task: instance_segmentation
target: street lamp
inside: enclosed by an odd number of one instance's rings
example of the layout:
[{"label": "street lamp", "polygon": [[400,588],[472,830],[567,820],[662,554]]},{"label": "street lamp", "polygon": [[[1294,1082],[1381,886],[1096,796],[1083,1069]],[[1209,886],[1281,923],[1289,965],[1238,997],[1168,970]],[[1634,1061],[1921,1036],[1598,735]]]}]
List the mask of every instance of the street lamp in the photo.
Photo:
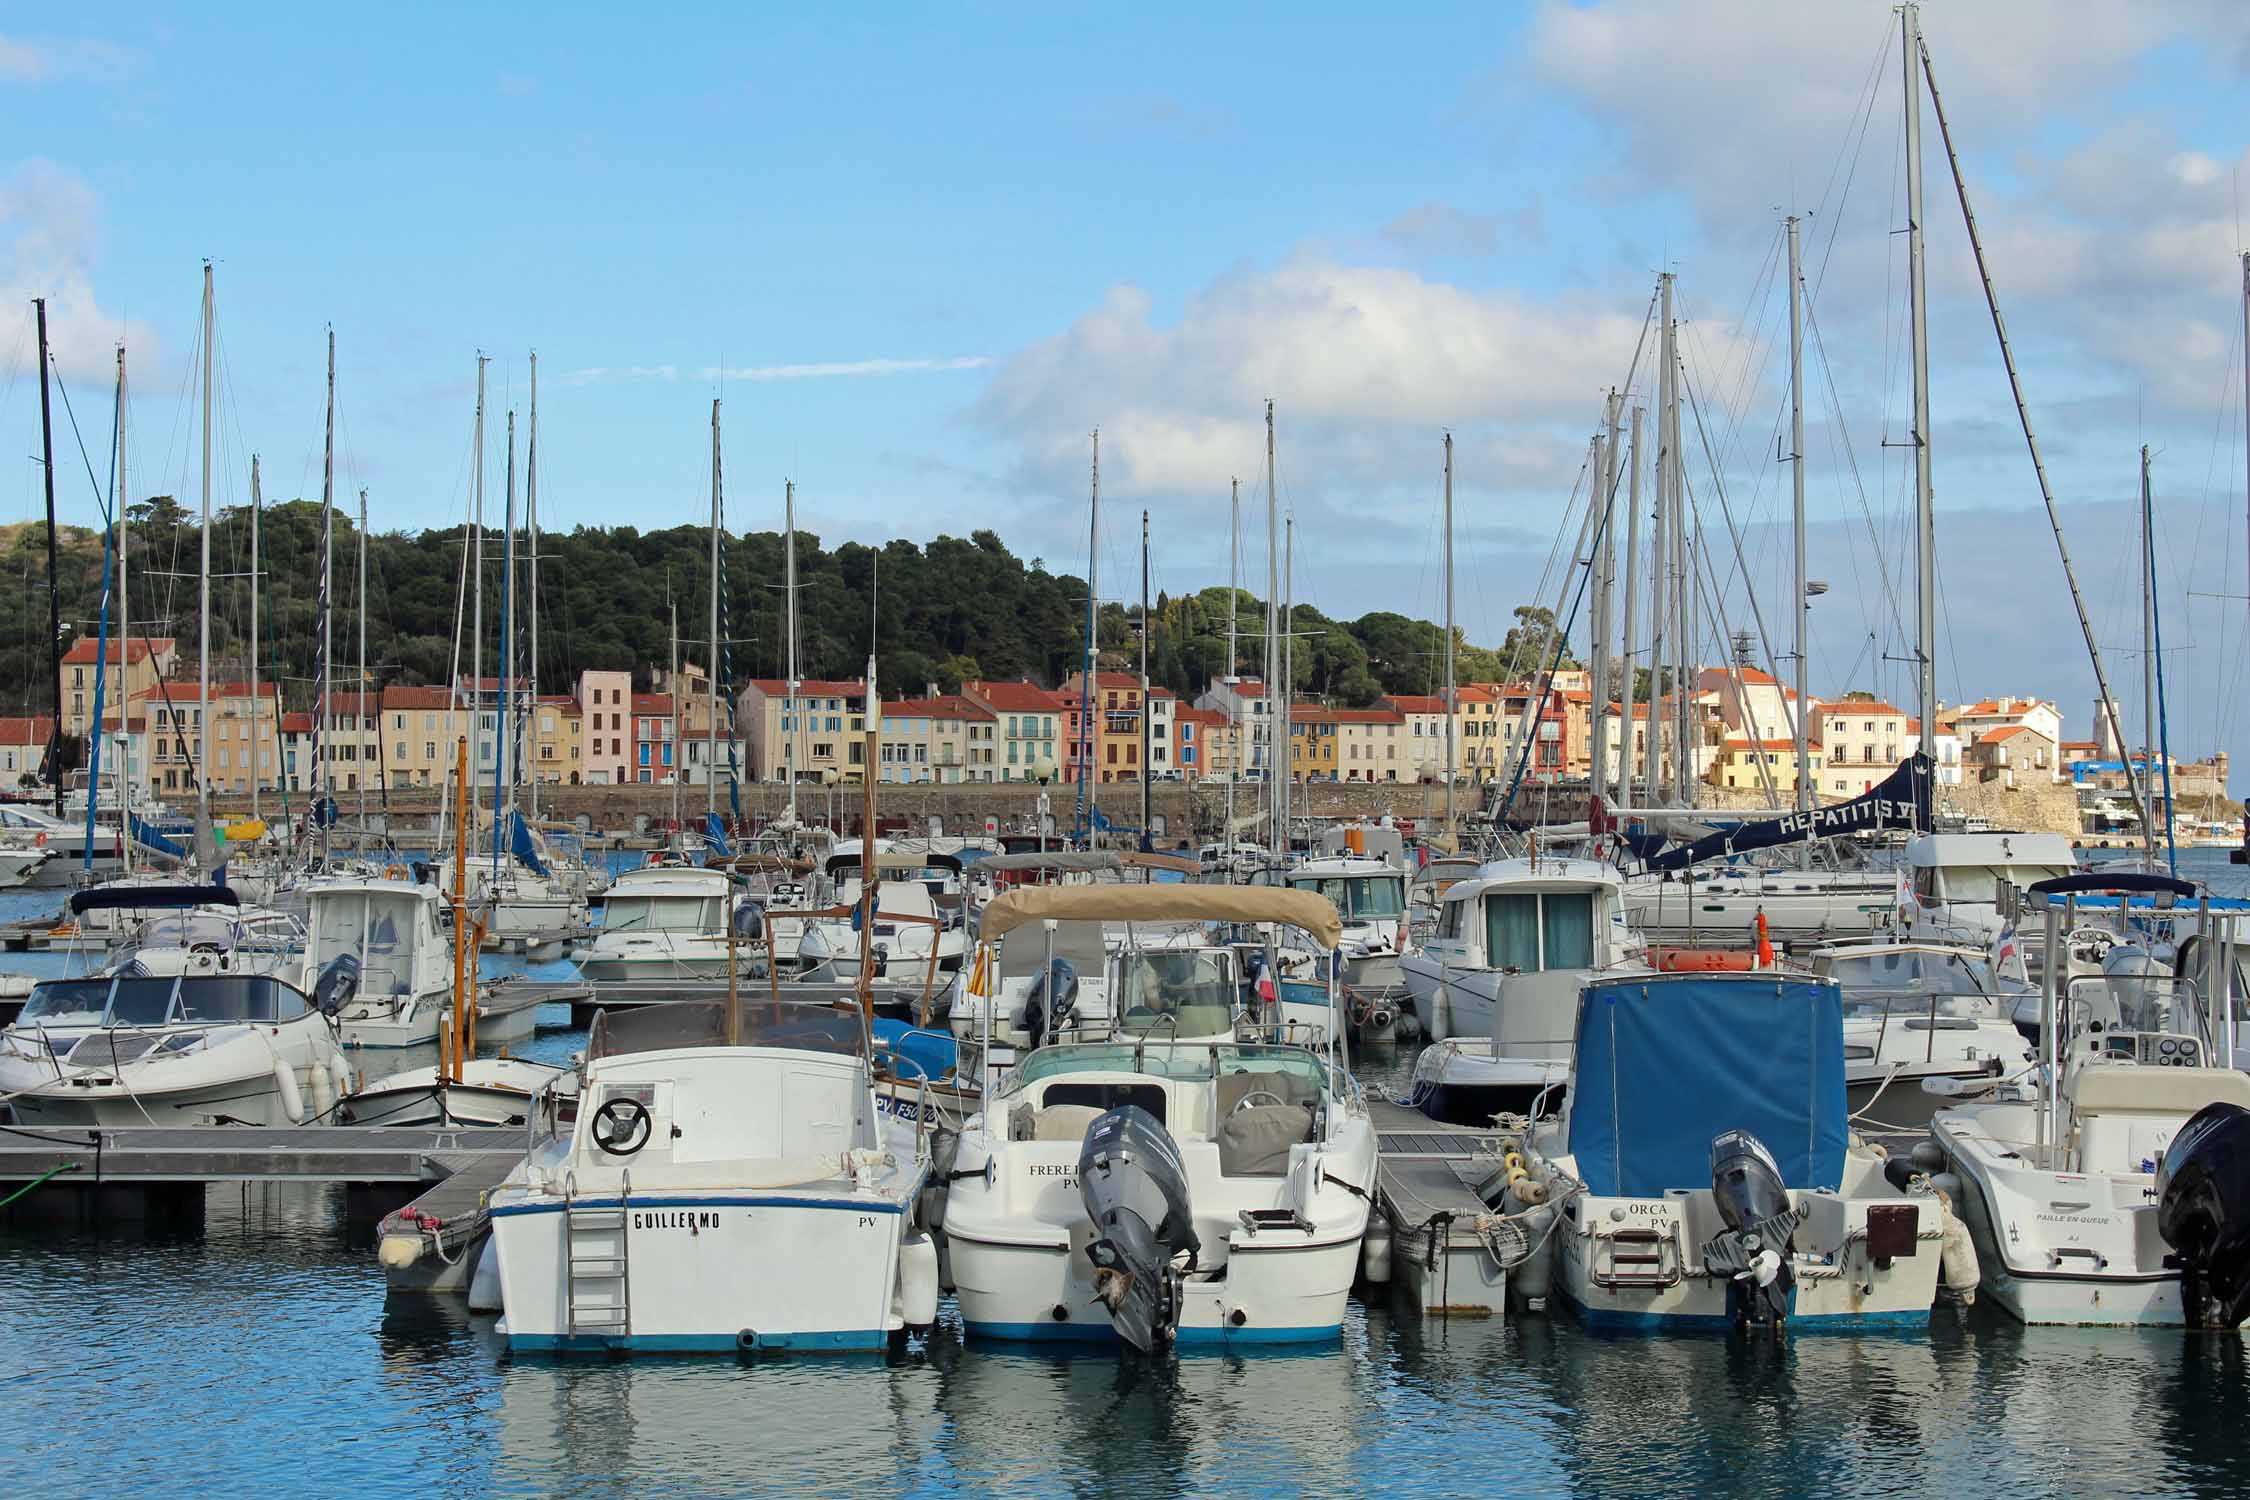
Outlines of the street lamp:
[{"label": "street lamp", "polygon": [[1030,775],[1040,786],[1036,807],[1036,818],[1040,853],[1044,856],[1050,816],[1050,803],[1046,788],[1055,779],[1057,772],[1056,762],[1050,756],[1040,755],[1033,760],[1029,768]]},{"label": "street lamp", "polygon": [[820,769],[820,782],[824,789],[824,810],[832,838],[837,825],[834,803],[834,790],[840,778],[837,770],[833,765]]}]

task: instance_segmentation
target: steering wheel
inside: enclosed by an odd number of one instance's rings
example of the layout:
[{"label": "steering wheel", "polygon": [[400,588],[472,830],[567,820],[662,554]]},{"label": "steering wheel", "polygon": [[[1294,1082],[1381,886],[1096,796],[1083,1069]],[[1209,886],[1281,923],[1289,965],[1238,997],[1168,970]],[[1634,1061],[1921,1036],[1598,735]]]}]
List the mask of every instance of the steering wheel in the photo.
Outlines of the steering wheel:
[{"label": "steering wheel", "polygon": [[595,1112],[591,1127],[592,1138],[599,1149],[612,1156],[627,1156],[635,1153],[646,1144],[653,1128],[652,1115],[645,1105],[628,1097],[614,1097],[604,1101]]},{"label": "steering wheel", "polygon": [[1274,1093],[1264,1090],[1254,1090],[1244,1095],[1230,1112],[1230,1117],[1262,1101],[1272,1105],[1286,1105],[1287,1101]]}]

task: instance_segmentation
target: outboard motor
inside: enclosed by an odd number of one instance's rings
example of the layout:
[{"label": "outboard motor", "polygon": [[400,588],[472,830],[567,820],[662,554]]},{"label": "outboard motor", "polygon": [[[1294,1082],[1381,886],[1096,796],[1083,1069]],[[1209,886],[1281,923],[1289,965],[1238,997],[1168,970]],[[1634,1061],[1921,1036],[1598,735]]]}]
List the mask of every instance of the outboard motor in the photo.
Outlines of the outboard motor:
[{"label": "outboard motor", "polygon": [[764,908],[753,902],[746,902],[736,907],[733,916],[733,923],[736,940],[746,942],[762,942],[764,937]]},{"label": "outboard motor", "polygon": [[1703,1246],[1704,1263],[1711,1272],[1729,1275],[1728,1313],[1735,1325],[1780,1330],[1786,1322],[1794,1279],[1788,1258],[1798,1217],[1772,1155],[1754,1136],[1742,1131],[1729,1131],[1715,1138],[1710,1147],[1713,1198],[1727,1229]]},{"label": "outboard motor", "polygon": [[1174,1338],[1180,1314],[1183,1273],[1173,1262],[1184,1252],[1186,1270],[1194,1269],[1201,1245],[1192,1225],[1184,1168],[1176,1145],[1156,1116],[1133,1104],[1101,1114],[1086,1133],[1079,1164],[1081,1200],[1097,1236],[1087,1248],[1095,1269],[1096,1297],[1109,1311],[1115,1331],[1144,1353]]},{"label": "outboard motor", "polygon": [[357,992],[360,980],[360,962],[354,954],[340,954],[324,965],[317,977],[313,998],[315,1006],[322,1014],[333,1019]]},{"label": "outboard motor", "polygon": [[2232,1103],[2216,1102],[2204,1106],[2174,1135],[2155,1176],[2159,1233],[2173,1249],[2182,1273],[2182,1309],[2190,1326],[2236,1329],[2250,1311],[2250,1111]]},{"label": "outboard motor", "polygon": [[1027,988],[1025,1001],[1016,1020],[1027,1035],[1029,1048],[1038,1048],[1045,1038],[1066,1029],[1074,1019],[1078,992],[1078,978],[1073,964],[1065,958],[1055,957],[1045,972],[1035,976]]}]

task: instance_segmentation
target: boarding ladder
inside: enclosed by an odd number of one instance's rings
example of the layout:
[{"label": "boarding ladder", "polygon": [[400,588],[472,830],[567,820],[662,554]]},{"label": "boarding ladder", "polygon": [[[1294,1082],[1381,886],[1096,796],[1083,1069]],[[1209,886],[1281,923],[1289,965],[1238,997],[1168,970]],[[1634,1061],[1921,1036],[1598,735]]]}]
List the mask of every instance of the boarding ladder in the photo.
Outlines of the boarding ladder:
[{"label": "boarding ladder", "polygon": [[581,1205],[576,1198],[574,1181],[567,1183],[564,1214],[565,1330],[568,1335],[621,1338],[631,1333],[628,1215],[630,1184],[629,1173],[623,1178],[616,1205]]},{"label": "boarding ladder", "polygon": [[1635,1227],[1621,1228],[1594,1235],[1588,1277],[1595,1286],[1612,1290],[1629,1288],[1660,1289],[1677,1285],[1682,1278],[1681,1258],[1677,1238],[1669,1220],[1661,1227]]}]

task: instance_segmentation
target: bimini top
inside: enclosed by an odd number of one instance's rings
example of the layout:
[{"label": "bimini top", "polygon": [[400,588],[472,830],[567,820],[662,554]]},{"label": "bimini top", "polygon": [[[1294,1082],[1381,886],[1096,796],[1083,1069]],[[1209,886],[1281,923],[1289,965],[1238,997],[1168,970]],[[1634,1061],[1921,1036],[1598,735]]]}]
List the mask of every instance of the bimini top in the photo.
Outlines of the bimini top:
[{"label": "bimini top", "polygon": [[1023,924],[1046,919],[1077,921],[1276,923],[1301,928],[1324,950],[1334,950],[1341,939],[1342,920],[1332,902],[1306,891],[1274,887],[1180,884],[1097,885],[1015,889],[1001,895],[986,907],[981,919],[981,934],[990,941]]},{"label": "bimini top", "polygon": [[99,909],[152,909],[189,908],[208,905],[239,905],[239,893],[228,887],[215,885],[135,886],[96,886],[75,891],[69,899],[69,908],[74,914]]},{"label": "bimini top", "polygon": [[1128,851],[1114,856],[1126,867],[1178,873],[1184,875],[1196,875],[1202,872],[1201,860],[1193,856],[1153,851]]},{"label": "bimini top", "polygon": [[1841,990],[1835,981],[1753,971],[1606,979],[1581,986],[1569,1117],[1570,1146],[1582,1179],[1594,1195],[1657,1198],[1672,1189],[1704,1187],[1710,1182],[1709,1142],[1726,1130],[1746,1130],[1769,1148],[1788,1188],[1839,1188],[1847,1141]]},{"label": "bimini top", "polygon": [[1035,870],[1094,873],[1118,871],[1124,866],[1118,854],[1106,851],[1079,851],[1058,849],[1047,853],[1029,852],[987,856],[975,862],[975,868],[980,872],[1002,873]]}]

